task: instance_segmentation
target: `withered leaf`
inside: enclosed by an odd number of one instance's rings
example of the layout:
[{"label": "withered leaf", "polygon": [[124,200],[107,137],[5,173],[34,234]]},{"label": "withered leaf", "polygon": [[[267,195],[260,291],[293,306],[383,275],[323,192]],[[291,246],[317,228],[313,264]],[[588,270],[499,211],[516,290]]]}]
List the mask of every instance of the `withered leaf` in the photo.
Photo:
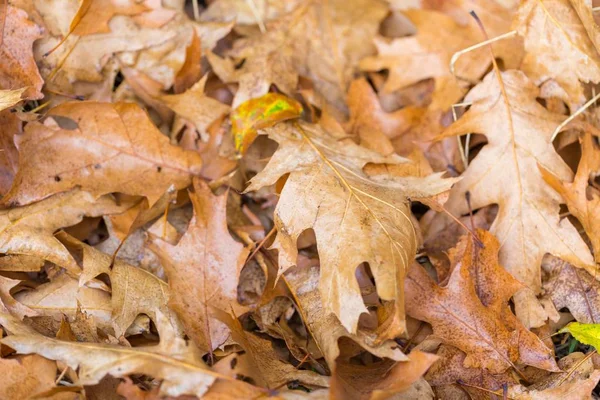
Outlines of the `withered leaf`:
[{"label": "withered leaf", "polygon": [[159,257],[168,278],[172,296],[169,304],[181,318],[186,332],[202,350],[211,351],[224,343],[229,334],[227,327],[221,322],[210,316],[210,309],[215,308],[228,311],[232,309],[242,311],[243,309],[237,302],[237,286],[239,275],[249,251],[240,243],[235,241],[228,232],[226,218],[226,210],[227,194],[215,197],[206,183],[199,179],[194,179],[194,192],[189,194],[194,208],[194,214],[187,231],[175,246],[159,238],[153,238],[150,247]]},{"label": "withered leaf", "polygon": [[77,126],[67,129],[51,124],[29,123],[23,135],[16,139],[20,157],[18,170],[13,186],[3,199],[5,204],[26,204],[78,186],[96,196],[113,192],[144,196],[153,204],[172,184],[177,189],[186,188],[191,182],[192,176],[199,174],[202,166],[201,157],[196,153],[171,145],[168,139],[152,123],[144,111],[134,104],[119,103],[115,104],[88,102],[70,102],[59,105],[50,111],[50,115],[59,118],[66,118],[75,122]]},{"label": "withered leaf", "polygon": [[464,351],[467,355],[463,366],[471,368],[485,368],[494,373],[501,373],[512,367],[518,368],[517,364],[524,364],[556,372],[557,367],[551,352],[540,339],[522,326],[508,308],[508,301],[512,295],[521,285],[498,265],[499,244],[495,237],[485,231],[479,230],[477,235],[483,244],[482,248],[467,235],[458,244],[453,257],[453,269],[446,284],[442,286],[436,285],[419,264],[413,265],[406,279],[407,311],[411,317],[432,323],[434,334],[445,342]]},{"label": "withered leaf", "polygon": [[[275,211],[274,223],[278,233],[273,247],[278,249],[280,274],[295,264],[298,252],[296,242],[302,232],[310,228],[314,229],[321,262],[320,290],[326,313],[333,312],[349,332],[355,334],[360,314],[366,311],[355,276],[355,269],[363,262],[368,262],[374,275],[378,294],[383,300],[395,302],[395,310],[389,332],[381,332],[382,338],[393,338],[404,330],[403,292],[402,281],[417,247],[415,229],[409,216],[408,199],[427,198],[447,190],[454,181],[434,174],[424,178],[411,177],[393,178],[383,183],[368,178],[361,169],[368,163],[406,164],[406,159],[396,156],[385,157],[361,147],[348,140],[336,140],[317,125],[281,123],[267,130],[270,137],[279,143],[279,147],[264,170],[253,178],[247,191],[274,184],[282,175],[289,174]],[[367,240],[355,240],[358,236]]]},{"label": "withered leaf", "polygon": [[[453,187],[445,207],[456,215],[468,214],[469,210],[465,195],[469,191],[472,210],[492,204],[498,204],[499,210],[490,230],[503,244],[500,250],[500,264],[527,287],[515,294],[516,315],[526,327],[541,326],[547,317],[535,296],[541,291],[541,279],[540,266],[544,254],[550,253],[580,267],[593,271],[593,259],[586,245],[573,225],[567,219],[559,220],[560,195],[544,181],[538,164],[560,179],[570,181],[573,175],[571,170],[555,150],[550,140],[553,131],[565,117],[549,112],[536,101],[539,90],[521,71],[509,70],[498,76],[493,71],[467,95],[466,100],[474,102],[468,112],[445,131],[440,137],[450,137],[473,132],[486,134],[488,142],[469,165],[461,180]],[[506,97],[502,94],[501,83],[505,89]]]}]

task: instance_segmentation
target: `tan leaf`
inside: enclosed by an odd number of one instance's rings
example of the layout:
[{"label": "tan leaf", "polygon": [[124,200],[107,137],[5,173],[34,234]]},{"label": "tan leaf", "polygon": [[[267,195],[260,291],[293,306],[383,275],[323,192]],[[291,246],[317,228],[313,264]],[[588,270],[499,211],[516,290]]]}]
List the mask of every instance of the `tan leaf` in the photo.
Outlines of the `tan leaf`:
[{"label": "tan leaf", "polygon": [[54,236],[54,232],[59,229],[77,224],[85,217],[96,217],[104,214],[119,213],[131,206],[131,204],[117,205],[113,199],[107,196],[101,197],[97,200],[89,193],[78,190],[74,190],[69,192],[57,194],[39,202],[22,207],[10,209],[0,210],[0,253],[12,255],[23,255],[34,256],[48,260],[76,274],[80,273],[80,268],[73,258],[60,242]]},{"label": "tan leaf", "polygon": [[111,295],[112,323],[117,337],[122,336],[140,314],[147,314],[156,324],[156,313],[159,312],[168,319],[175,330],[180,331],[179,323],[172,315],[167,306],[169,299],[169,292],[167,284],[156,276],[141,268],[132,266],[117,258],[114,262],[111,256],[81,242],[61,231],[56,237],[68,248],[74,252],[81,252],[83,270],[79,278],[80,287],[84,285],[94,278],[104,273],[108,275],[110,279],[112,296]]},{"label": "tan leaf", "polygon": [[544,285],[546,296],[550,298],[558,311],[563,308],[568,308],[572,315],[578,322],[590,324],[600,323],[600,283],[595,277],[584,271],[573,266],[568,263],[556,258],[552,258],[550,262],[546,262],[545,269],[550,275]]},{"label": "tan leaf", "polygon": [[210,352],[225,342],[229,334],[227,327],[221,322],[210,317],[210,308],[217,308],[223,310],[244,310],[237,302],[237,286],[239,275],[249,251],[241,244],[232,239],[227,229],[226,214],[227,194],[218,197],[213,195],[206,183],[196,178],[194,182],[194,192],[189,194],[194,208],[194,217],[190,222],[188,229],[179,242],[174,246],[158,238],[153,238],[150,247],[159,257],[168,278],[172,294],[170,305],[181,318],[186,332],[202,350]]},{"label": "tan leaf", "polygon": [[26,12],[13,6],[5,5],[5,19],[3,29],[3,40],[0,49],[0,58],[2,62],[0,66],[0,89],[7,90],[20,90],[20,88],[26,88],[22,97],[30,99],[39,99],[43,97],[41,90],[43,81],[33,56],[33,42],[42,37],[43,29],[29,20]]},{"label": "tan leaf", "polygon": [[186,49],[186,54],[184,63],[176,75],[173,87],[175,93],[178,94],[183,92],[192,87],[194,83],[198,82],[201,77],[201,66],[200,59],[202,55],[202,49],[200,40],[196,32],[194,30],[191,42]]},{"label": "tan leaf", "polygon": [[463,365],[468,368],[487,368],[492,373],[501,373],[512,367],[519,368],[516,364],[524,364],[551,371],[556,371],[557,367],[551,352],[539,338],[522,326],[508,308],[508,302],[513,293],[520,288],[520,284],[498,265],[499,242],[489,232],[479,230],[477,234],[483,245],[476,244],[470,236],[466,235],[452,252],[453,269],[445,286],[437,286],[418,263],[410,269],[406,282],[407,311],[411,317],[432,323],[434,334],[445,342],[464,351],[467,355]]},{"label": "tan leaf", "polygon": [[0,111],[0,149],[4,150],[0,152],[0,194],[3,194],[7,192],[12,184],[17,170],[18,162],[18,153],[14,143],[14,136],[20,134],[22,129],[22,124],[18,117],[8,109],[4,111]]},{"label": "tan leaf", "polygon": [[554,79],[566,92],[568,96],[566,100],[573,111],[586,101],[581,82],[600,83],[600,56],[589,37],[577,13],[568,0],[554,0],[550,1],[528,0],[521,2],[515,18],[514,27],[524,39],[526,53],[521,68],[535,83],[539,84],[549,79]]},{"label": "tan leaf", "polygon": [[158,313],[158,325],[161,341],[159,345],[147,347],[129,347],[92,343],[67,342],[43,336],[6,314],[0,314],[0,323],[12,334],[2,339],[2,343],[13,348],[22,354],[37,353],[48,359],[60,360],[75,370],[79,368],[79,385],[96,385],[107,373],[117,378],[133,374],[144,374],[163,380],[160,393],[164,395],[177,396],[185,394],[191,394],[201,397],[217,379],[236,382],[231,378],[213,372],[182,339],[175,336],[165,319]]},{"label": "tan leaf", "polygon": [[350,119],[347,124],[346,129],[350,135],[358,135],[361,144],[367,148],[378,152],[383,155],[393,154],[394,150],[391,140],[405,132],[412,125],[417,122],[424,110],[414,107],[407,107],[392,113],[387,113],[382,109],[378,98],[369,84],[365,79],[357,79],[352,82],[348,90],[347,101],[350,113]]},{"label": "tan leaf", "polygon": [[573,182],[563,182],[546,169],[541,169],[542,175],[545,181],[563,197],[572,215],[576,217],[582,225],[592,245],[596,262],[600,262],[600,191],[595,187],[588,184],[588,181],[594,177],[600,170],[600,147],[594,137],[587,132],[580,140],[582,148],[582,156],[575,176]]},{"label": "tan leaf", "polygon": [[329,378],[318,374],[312,371],[299,369],[290,364],[279,359],[271,341],[257,334],[250,332],[246,332],[239,321],[231,315],[215,308],[213,315],[229,327],[233,340],[239,344],[247,353],[242,356],[237,358],[236,370],[242,375],[250,377],[255,381],[257,385],[273,389],[278,388],[293,380],[297,380],[301,383],[308,385],[325,387],[329,386]]},{"label": "tan leaf", "polygon": [[292,11],[302,3],[300,0],[290,0],[283,2],[275,0],[254,0],[252,4],[245,0],[220,0],[209,4],[209,6],[200,16],[202,21],[219,21],[221,20],[234,21],[239,25],[254,25],[267,22],[279,18]]},{"label": "tan leaf", "polygon": [[202,79],[185,92],[180,94],[162,96],[158,99],[178,115],[192,122],[202,137],[207,137],[207,129],[209,125],[229,112],[230,107],[204,94],[204,89],[208,75],[205,75]]},{"label": "tan leaf", "polygon": [[[55,387],[55,379],[57,371],[56,362],[49,360],[37,355],[29,355],[25,356],[18,356],[14,358],[0,358],[0,368],[2,371],[0,378],[0,398],[7,399],[29,399],[36,398],[36,395],[42,393]],[[43,398],[60,399],[57,397],[45,397]]]},{"label": "tan leaf", "polygon": [[21,89],[9,90],[0,90],[0,111],[4,110],[8,108],[12,107],[21,101],[22,94],[28,89],[26,88],[19,88]]},{"label": "tan leaf", "polygon": [[[326,313],[333,312],[349,332],[355,334],[360,314],[366,311],[355,276],[355,270],[362,262],[368,262],[375,279],[379,298],[396,304],[389,330],[380,334],[382,339],[395,337],[404,330],[403,289],[401,282],[416,250],[416,233],[409,216],[408,199],[427,198],[447,190],[454,181],[440,179],[440,175],[431,175],[425,178],[410,177],[392,178],[382,183],[368,178],[361,169],[368,163],[381,163],[396,164],[409,162],[399,156],[385,157],[361,147],[348,140],[337,140],[316,125],[281,123],[268,130],[270,137],[279,143],[279,147],[264,170],[252,179],[247,191],[274,184],[282,175],[289,174],[275,212],[274,222],[278,232],[273,246],[279,250],[280,274],[295,264],[298,252],[296,242],[302,232],[310,228],[314,229],[321,263],[320,289]],[[355,240],[359,237],[369,240]]]},{"label": "tan leaf", "polygon": [[[251,98],[259,97],[267,93],[271,84],[275,84],[280,90],[288,94],[294,94],[299,74],[310,78],[321,95],[342,112],[346,107],[344,103],[345,93],[360,59],[374,52],[370,39],[375,33],[379,23],[384,17],[387,11],[385,4],[378,0],[354,0],[351,8],[342,0],[333,0],[326,2],[314,2],[300,5],[292,12],[267,25],[266,33],[253,35],[237,41],[229,55],[236,60],[246,59],[244,65],[235,71],[232,60],[228,59],[224,60],[209,54],[208,58],[218,76],[226,82],[240,82],[233,104],[234,108]],[[310,36],[305,32],[311,32]]]},{"label": "tan leaf", "polygon": [[[147,197],[151,205],[163,195],[172,184],[177,190],[187,187],[191,182],[191,177],[200,173],[202,164],[200,156],[196,153],[171,145],[168,140],[151,122],[143,110],[133,104],[113,104],[89,102],[63,103],[49,112],[52,116],[71,119],[78,126],[72,130],[34,122],[28,124],[23,135],[16,140],[19,150],[19,168],[13,186],[2,201],[9,204],[26,204],[74,187],[79,186],[97,196],[107,193],[116,192]],[[35,156],[44,153],[43,159]]]},{"label": "tan leaf", "polygon": [[0,275],[0,308],[6,311],[22,320],[26,316],[34,316],[38,314],[35,311],[31,309],[14,299],[10,292],[10,290],[22,282],[15,279],[11,279]]},{"label": "tan leaf", "polygon": [[473,132],[486,134],[488,142],[469,165],[461,180],[452,189],[445,207],[455,215],[468,214],[469,208],[464,196],[469,191],[471,207],[477,209],[492,204],[498,204],[499,212],[490,230],[504,244],[500,250],[500,264],[527,287],[514,295],[517,317],[526,327],[541,326],[547,316],[535,297],[541,290],[540,264],[545,253],[550,253],[580,267],[593,271],[593,259],[587,247],[576,230],[567,219],[561,221],[559,217],[560,196],[543,179],[537,165],[542,166],[560,179],[568,181],[572,178],[572,171],[555,151],[550,139],[555,128],[565,117],[550,113],[537,102],[538,88],[533,85],[521,71],[510,70],[501,74],[507,97],[503,96],[497,77],[492,71],[465,99],[474,103],[467,113],[445,131],[441,137],[450,137]]},{"label": "tan leaf", "polygon": [[80,5],[78,10],[71,23],[71,33],[80,36],[84,36],[99,33],[106,33],[111,31],[108,24],[111,19],[116,15],[137,15],[149,9],[142,4],[138,4],[134,1],[130,0],[123,2],[117,2],[114,0],[83,0]]}]

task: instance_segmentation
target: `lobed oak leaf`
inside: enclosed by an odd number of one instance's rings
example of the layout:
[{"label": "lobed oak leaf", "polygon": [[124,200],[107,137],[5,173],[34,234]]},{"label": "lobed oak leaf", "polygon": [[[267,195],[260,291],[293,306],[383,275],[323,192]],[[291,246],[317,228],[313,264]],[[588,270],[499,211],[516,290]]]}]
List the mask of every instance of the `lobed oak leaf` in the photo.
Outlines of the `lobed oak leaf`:
[{"label": "lobed oak leaf", "polygon": [[107,196],[103,196],[96,200],[91,194],[78,190],[74,190],[69,192],[57,194],[39,202],[22,207],[10,209],[0,210],[0,253],[11,255],[22,255],[33,256],[44,259],[66,269],[71,273],[77,275],[81,270],[73,258],[61,243],[54,237],[54,232],[61,228],[77,224],[85,217],[96,217],[104,214],[119,213],[131,206],[131,204],[117,205],[113,199]]},{"label": "lobed oak leaf", "polygon": [[35,316],[37,313],[18,301],[11,295],[10,290],[22,282],[19,280],[13,279],[2,276],[0,276],[0,309],[7,311],[12,315],[17,317],[22,320],[26,316]]},{"label": "lobed oak leaf", "polygon": [[160,96],[159,100],[178,115],[192,122],[202,137],[207,138],[207,129],[212,123],[226,115],[229,111],[230,107],[212,98],[205,95],[204,89],[208,75],[205,75],[203,78],[183,93],[179,94]]},{"label": "lobed oak leaf", "polygon": [[519,289],[520,284],[498,264],[499,243],[495,237],[486,231],[478,230],[477,235],[483,245],[476,244],[469,235],[465,236],[454,251],[453,260],[453,269],[445,286],[437,286],[420,265],[414,265],[410,270],[405,283],[408,313],[411,317],[432,323],[434,335],[440,338],[444,343],[454,346],[466,353],[464,366],[468,368],[485,368],[495,374],[501,373],[512,367],[518,368],[517,364],[531,365],[537,368],[553,371],[558,369],[551,352],[539,338],[522,326],[508,308],[508,301],[513,293]]},{"label": "lobed oak leaf", "polygon": [[159,345],[144,347],[127,347],[103,344],[70,342],[45,337],[6,314],[0,314],[0,324],[12,334],[2,339],[2,343],[14,349],[21,354],[35,353],[52,360],[59,360],[78,371],[80,385],[95,385],[106,375],[121,377],[133,374],[145,374],[163,380],[160,394],[174,396],[192,394],[201,398],[218,378],[234,384],[243,384],[230,377],[213,372],[198,356],[194,349],[183,340],[175,335],[165,318],[158,312],[158,328],[161,340]]},{"label": "lobed oak leaf", "polygon": [[587,323],[600,323],[600,282],[592,275],[557,258],[553,257],[543,266],[549,276],[544,283],[545,296],[551,299],[557,310],[568,308],[572,315],[578,322]]},{"label": "lobed oak leaf", "polygon": [[144,4],[140,4],[131,0],[124,1],[106,0],[83,0],[80,4],[77,12],[73,18],[70,25],[68,34],[74,34],[80,36],[84,36],[99,33],[106,33],[111,31],[108,22],[116,15],[137,15],[149,10]]},{"label": "lobed oak leaf", "polygon": [[251,98],[259,97],[267,93],[271,84],[275,84],[279,89],[287,94],[294,94],[298,80],[298,75],[305,76],[313,80],[315,87],[323,97],[341,111],[345,111],[345,93],[360,59],[373,53],[371,38],[375,33],[379,23],[385,16],[387,8],[382,1],[354,0],[351,8],[342,0],[333,0],[325,3],[317,2],[301,4],[292,12],[267,25],[265,33],[253,35],[237,41],[228,55],[236,60],[245,59],[244,66],[235,70],[233,60],[225,59],[209,54],[208,58],[216,73],[224,82],[239,82],[239,88],[233,102],[234,108]]},{"label": "lobed oak leaf", "polygon": [[210,316],[210,309],[215,308],[223,310],[245,310],[237,302],[237,286],[240,272],[249,253],[242,244],[235,241],[228,232],[226,218],[226,204],[228,195],[214,196],[207,184],[198,179],[194,179],[194,192],[189,194],[194,208],[194,215],[186,232],[175,246],[157,237],[152,238],[149,247],[160,259],[168,279],[172,295],[169,304],[182,320],[186,332],[203,351],[211,352],[224,343],[230,334],[227,327],[221,322]]},{"label": "lobed oak leaf", "polygon": [[555,80],[565,91],[568,96],[565,100],[573,111],[586,101],[581,82],[600,83],[600,55],[591,40],[577,13],[568,0],[554,0],[550,1],[529,0],[521,2],[515,17],[514,27],[524,39],[524,44],[526,52],[520,69],[528,75],[537,85],[549,79]]},{"label": "lobed oak leaf", "polygon": [[0,368],[2,371],[0,378],[0,398],[7,399],[19,399],[48,398],[64,400],[77,398],[73,392],[70,396],[64,393],[55,397],[48,397],[44,396],[45,393],[56,387],[55,379],[57,372],[56,362],[44,358],[38,355],[28,355],[11,358],[0,358]]},{"label": "lobed oak leaf", "polygon": [[580,139],[582,151],[582,156],[578,166],[577,172],[572,182],[563,182],[546,169],[541,168],[542,175],[545,181],[555,190],[559,193],[565,201],[571,214],[577,218],[582,225],[591,243],[593,250],[596,262],[600,262],[600,191],[595,187],[588,184],[588,181],[594,177],[600,170],[600,147],[597,142],[591,134],[587,133]]},{"label": "lobed oak leaf", "polygon": [[[560,195],[543,180],[538,164],[566,182],[572,178],[572,172],[555,150],[550,139],[555,128],[565,117],[549,112],[535,100],[540,90],[520,71],[512,70],[501,73],[502,83],[492,72],[466,96],[466,101],[474,102],[467,113],[443,132],[440,139],[470,133],[481,133],[487,136],[488,142],[469,165],[462,178],[451,190],[446,209],[456,215],[464,215],[470,211],[464,194],[470,193],[471,208],[476,209],[493,204],[498,204],[499,210],[490,230],[503,244],[499,254],[500,264],[527,287],[515,294],[515,307],[518,318],[527,327],[541,326],[548,316],[535,297],[541,290],[541,278],[540,265],[544,254],[550,253],[588,271],[594,271],[593,259],[586,245],[572,224],[567,219],[559,220]],[[500,82],[505,87],[506,98],[502,92]]]},{"label": "lobed oak leaf", "polygon": [[43,97],[41,90],[44,83],[40,74],[33,55],[33,42],[42,37],[43,29],[29,20],[26,12],[10,5],[5,5],[3,12],[5,18],[2,31],[11,34],[3,34],[0,56],[0,89],[7,90],[19,90],[19,88],[26,88],[22,97],[29,99],[39,99]]},{"label": "lobed oak leaf", "polygon": [[118,103],[114,104],[90,102],[62,103],[49,112],[53,117],[66,118],[75,122],[76,127],[72,129],[34,122],[28,124],[23,135],[16,138],[20,156],[18,171],[11,189],[2,200],[6,204],[26,204],[78,186],[96,196],[113,192],[144,196],[148,198],[150,205],[154,204],[173,184],[177,190],[190,186],[192,176],[199,174],[202,166],[201,157],[196,153],[171,145],[168,139],[155,127],[142,109],[133,104]]},{"label": "lobed oak leaf", "polygon": [[11,108],[22,100],[22,95],[28,88],[19,88],[21,89],[7,90],[0,90],[0,112],[8,108]]},{"label": "lobed oak leaf", "polygon": [[291,0],[283,2],[275,0],[256,0],[251,4],[244,0],[219,0],[210,3],[208,7],[200,16],[200,21],[218,21],[222,20],[235,21],[237,25],[254,25],[263,23],[280,18],[298,7],[301,2],[300,0]]},{"label": "lobed oak leaf", "polygon": [[318,126],[300,122],[292,124],[281,123],[267,130],[271,138],[279,143],[279,147],[263,171],[252,179],[247,191],[274,184],[281,176],[289,174],[275,211],[274,222],[278,232],[273,247],[278,249],[280,274],[295,264],[298,252],[296,242],[301,233],[310,228],[314,229],[321,263],[320,291],[326,313],[333,312],[349,332],[355,334],[360,314],[366,311],[355,275],[356,268],[363,262],[368,262],[376,282],[379,298],[395,304],[388,330],[380,333],[382,339],[394,337],[404,331],[403,290],[402,281],[417,247],[416,232],[411,220],[408,199],[425,199],[446,191],[454,181],[434,174],[424,178],[410,177],[394,178],[381,182],[369,178],[362,170],[367,163],[393,164],[408,163],[406,159],[396,156],[385,157],[361,147],[349,140],[337,140]]},{"label": "lobed oak leaf", "polygon": [[18,152],[14,144],[14,136],[20,134],[22,130],[22,124],[18,117],[9,110],[0,111],[0,149],[4,150],[0,152],[0,194],[4,195],[10,188],[13,182],[18,166]]}]

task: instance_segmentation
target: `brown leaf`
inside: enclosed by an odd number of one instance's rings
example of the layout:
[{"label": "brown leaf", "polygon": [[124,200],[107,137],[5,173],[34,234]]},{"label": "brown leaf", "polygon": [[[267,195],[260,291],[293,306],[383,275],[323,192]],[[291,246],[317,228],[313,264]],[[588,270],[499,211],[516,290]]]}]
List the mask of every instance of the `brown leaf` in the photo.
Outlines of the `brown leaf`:
[{"label": "brown leaf", "polygon": [[[366,311],[355,276],[355,269],[363,262],[368,262],[375,279],[379,297],[396,305],[388,330],[380,333],[380,339],[393,338],[404,331],[403,290],[401,282],[416,250],[416,234],[409,216],[408,199],[426,198],[447,190],[453,181],[434,174],[424,178],[410,177],[392,178],[381,183],[368,178],[361,169],[368,163],[401,164],[409,161],[397,156],[385,157],[361,147],[348,140],[337,140],[316,125],[281,123],[268,130],[270,137],[279,143],[279,147],[264,170],[252,179],[248,191],[274,184],[282,175],[289,174],[275,212],[274,222],[278,232],[273,247],[278,249],[280,274],[295,264],[298,252],[296,242],[302,232],[310,228],[314,229],[321,263],[320,289],[326,313],[333,312],[349,332],[355,334],[360,314]],[[358,236],[370,240],[355,240]]]},{"label": "brown leaf", "polygon": [[158,99],[178,115],[192,122],[200,134],[203,138],[207,138],[207,128],[215,121],[221,118],[229,112],[230,107],[212,98],[205,95],[204,90],[208,75],[205,76],[185,92],[180,94],[162,96]]},{"label": "brown leaf", "polygon": [[508,301],[514,292],[520,288],[520,284],[498,265],[499,242],[490,234],[480,230],[477,234],[484,247],[475,244],[470,236],[466,235],[454,250],[453,261],[453,270],[445,286],[436,285],[421,266],[415,264],[410,270],[406,281],[407,311],[411,317],[432,323],[434,335],[439,337],[446,343],[458,348],[468,354],[464,361],[464,366],[470,368],[486,368],[493,373],[501,373],[512,367],[518,368],[515,363],[525,364],[552,371],[557,370],[551,351],[532,333],[527,330],[518,322],[508,308]]},{"label": "brown leaf", "polygon": [[566,202],[571,214],[576,217],[583,226],[588,237],[592,245],[596,262],[600,262],[600,191],[595,187],[588,184],[588,181],[593,178],[600,169],[600,147],[594,137],[587,132],[580,140],[582,151],[582,156],[575,176],[573,182],[563,182],[546,169],[541,168],[542,175],[545,181],[554,189],[559,193]]},{"label": "brown leaf", "polygon": [[18,153],[14,143],[14,136],[20,134],[22,125],[21,123],[16,115],[8,110],[4,111],[0,111],[0,147],[3,151],[0,152],[0,194],[6,193],[10,188],[17,170],[18,162]]},{"label": "brown leaf", "polygon": [[553,257],[546,268],[550,275],[544,285],[547,296],[552,300],[557,310],[567,307],[577,321],[582,323],[593,324],[600,322],[600,283],[596,278],[585,271],[579,269],[566,262]]},{"label": "brown leaf", "polygon": [[[55,387],[55,379],[57,371],[56,362],[48,360],[38,355],[27,355],[8,359],[4,358],[0,358],[0,368],[2,371],[0,378],[0,398],[7,399],[29,399],[36,398],[35,395],[45,392]],[[43,397],[58,400],[60,397]]]},{"label": "brown leaf", "polygon": [[541,291],[540,264],[545,253],[550,253],[580,267],[594,271],[592,256],[577,231],[567,219],[560,221],[559,214],[560,196],[543,179],[538,164],[563,180],[571,180],[572,171],[555,151],[550,139],[555,128],[565,117],[550,113],[535,100],[539,92],[521,71],[511,70],[501,74],[507,97],[503,95],[497,76],[492,72],[478,85],[472,89],[465,100],[474,102],[469,111],[443,133],[440,137],[451,137],[473,132],[486,134],[488,142],[469,165],[461,180],[450,190],[450,197],[444,208],[456,215],[469,214],[469,208],[464,196],[469,191],[472,210],[492,204],[499,204],[498,215],[490,230],[503,244],[500,250],[500,264],[527,287],[514,296],[517,317],[527,327],[541,326],[547,317],[535,296]]},{"label": "brown leaf", "polygon": [[0,49],[0,58],[2,62],[0,65],[0,89],[7,90],[17,90],[21,88],[27,88],[22,97],[30,99],[39,99],[43,97],[41,90],[44,82],[41,77],[34,59],[32,46],[34,41],[42,37],[43,29],[28,19],[27,13],[20,9],[9,5],[6,10],[6,17],[3,29],[3,40]]},{"label": "brown leaf", "polygon": [[10,292],[14,287],[21,283],[21,281],[0,276],[0,308],[1,308],[22,320],[26,316],[34,316],[38,314],[33,310],[24,305],[13,298]]},{"label": "brown leaf", "polygon": [[0,210],[0,253],[12,255],[23,255],[34,256],[48,260],[76,274],[80,273],[80,268],[66,249],[54,236],[54,232],[61,228],[77,224],[85,217],[95,217],[105,214],[118,213],[128,208],[131,204],[117,205],[113,199],[107,196],[101,197],[97,200],[89,193],[78,190],[74,190],[69,192],[57,194],[39,202],[22,207],[4,210]]},{"label": "brown leaf", "polygon": [[554,79],[566,92],[568,98],[564,99],[573,111],[586,101],[581,82],[589,82],[598,83],[600,79],[600,56],[589,37],[577,13],[568,0],[558,0],[547,2],[541,2],[537,0],[522,1],[515,17],[514,27],[524,39],[526,53],[521,68],[535,83],[539,84],[549,79]]},{"label": "brown leaf", "polygon": [[173,86],[174,92],[177,94],[184,92],[200,80],[202,71],[201,70],[201,65],[200,60],[202,53],[201,43],[196,32],[194,30],[191,43],[186,49],[185,61],[175,78]]},{"label": "brown leaf", "polygon": [[[7,204],[26,204],[78,186],[97,196],[107,193],[116,192],[147,197],[151,206],[173,184],[177,190],[187,187],[191,182],[191,177],[200,173],[202,163],[199,155],[169,144],[169,139],[160,133],[140,108],[133,104],[112,104],[89,102],[63,103],[49,112],[56,118],[66,118],[76,122],[76,128],[64,129],[56,126],[34,122],[28,124],[23,135],[16,139],[20,157],[18,170],[14,185],[2,200]],[[42,159],[35,154],[45,154]]]},{"label": "brown leaf", "polygon": [[294,94],[298,80],[298,74],[312,79],[319,93],[339,110],[345,110],[345,92],[360,59],[372,53],[371,38],[388,10],[380,0],[354,0],[351,8],[346,6],[344,0],[332,0],[325,3],[317,2],[300,5],[291,13],[266,26],[266,32],[237,41],[229,55],[236,60],[246,59],[244,65],[239,69],[235,69],[231,59],[224,60],[209,54],[208,58],[218,76],[225,82],[240,82],[233,104],[234,108],[249,99],[262,96],[267,93],[271,84],[275,84],[279,89],[287,94]]},{"label": "brown leaf", "polygon": [[106,33],[110,32],[109,21],[116,15],[137,15],[148,10],[146,6],[142,4],[138,4],[134,1],[130,0],[123,2],[116,2],[112,0],[84,0],[80,5],[78,10],[71,23],[71,33],[79,36],[83,36],[101,33]]},{"label": "brown leaf", "polygon": [[225,342],[229,334],[227,327],[210,316],[210,308],[217,308],[221,310],[244,310],[237,302],[237,284],[240,272],[248,253],[242,244],[232,239],[227,229],[226,216],[226,208],[227,194],[218,197],[213,195],[206,183],[196,178],[194,182],[194,192],[189,194],[194,208],[194,217],[190,222],[188,229],[179,242],[174,246],[158,238],[153,238],[150,247],[159,257],[167,275],[172,293],[170,305],[181,318],[186,332],[202,350],[210,352]]}]

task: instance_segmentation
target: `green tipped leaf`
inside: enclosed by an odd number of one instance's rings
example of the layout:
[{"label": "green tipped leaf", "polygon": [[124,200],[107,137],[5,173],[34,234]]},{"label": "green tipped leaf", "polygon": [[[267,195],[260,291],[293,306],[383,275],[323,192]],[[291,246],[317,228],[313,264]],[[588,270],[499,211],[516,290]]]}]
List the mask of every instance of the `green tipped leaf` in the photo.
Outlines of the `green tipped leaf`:
[{"label": "green tipped leaf", "polygon": [[593,346],[597,351],[600,347],[600,324],[587,324],[576,322],[572,322],[560,330],[559,333],[563,333],[568,332],[576,339],[580,342],[584,344]]}]

